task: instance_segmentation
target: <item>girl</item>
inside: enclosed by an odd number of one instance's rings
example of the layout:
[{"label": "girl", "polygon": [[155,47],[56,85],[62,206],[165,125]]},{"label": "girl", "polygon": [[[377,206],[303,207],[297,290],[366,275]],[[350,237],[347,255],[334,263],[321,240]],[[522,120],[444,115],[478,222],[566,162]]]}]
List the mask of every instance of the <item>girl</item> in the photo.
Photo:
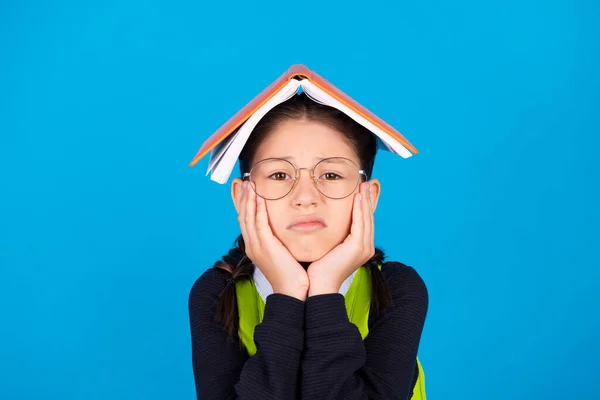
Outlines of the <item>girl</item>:
[{"label": "girl", "polygon": [[[316,103],[302,93],[277,106],[259,121],[239,157],[241,176],[233,181],[231,192],[241,231],[235,247],[194,283],[189,296],[193,367],[198,399],[411,399],[420,374],[417,353],[428,306],[428,292],[416,270],[399,262],[384,262],[384,252],[374,247],[374,213],[381,190],[380,181],[370,178],[377,149],[376,136],[337,109]],[[368,272],[369,279],[360,282],[369,285],[368,337],[350,320],[346,296],[360,269]],[[241,282],[250,282],[264,302],[264,313],[249,338],[255,343],[245,346],[239,332],[241,320],[248,312],[244,302],[238,302]]]}]

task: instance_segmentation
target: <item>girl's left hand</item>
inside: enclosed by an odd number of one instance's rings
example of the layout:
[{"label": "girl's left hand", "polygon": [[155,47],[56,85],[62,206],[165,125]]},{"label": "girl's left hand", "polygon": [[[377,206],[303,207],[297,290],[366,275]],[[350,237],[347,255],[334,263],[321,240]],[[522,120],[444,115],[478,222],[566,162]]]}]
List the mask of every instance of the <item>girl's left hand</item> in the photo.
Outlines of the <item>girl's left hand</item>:
[{"label": "girl's left hand", "polygon": [[366,181],[359,185],[359,192],[354,194],[351,231],[344,241],[333,249],[320,259],[310,264],[307,270],[309,281],[309,296],[328,293],[338,293],[340,287],[344,280],[365,263],[372,258],[375,253],[374,238],[374,218],[370,202],[369,185]]}]

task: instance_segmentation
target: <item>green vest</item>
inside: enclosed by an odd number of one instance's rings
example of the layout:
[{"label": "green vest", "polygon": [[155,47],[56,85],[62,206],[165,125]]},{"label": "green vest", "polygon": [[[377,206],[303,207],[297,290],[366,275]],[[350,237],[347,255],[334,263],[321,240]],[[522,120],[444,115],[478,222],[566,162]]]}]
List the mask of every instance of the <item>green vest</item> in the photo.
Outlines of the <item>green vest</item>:
[{"label": "green vest", "polygon": [[[257,350],[254,341],[254,327],[263,321],[265,303],[256,289],[253,279],[239,281],[235,282],[239,319],[239,325],[238,334],[249,355],[253,356]],[[368,336],[368,321],[371,298],[371,275],[367,267],[360,267],[357,272],[345,296],[345,303],[349,320],[358,327],[363,340]],[[417,357],[418,377],[411,400],[426,400],[424,372]]]}]

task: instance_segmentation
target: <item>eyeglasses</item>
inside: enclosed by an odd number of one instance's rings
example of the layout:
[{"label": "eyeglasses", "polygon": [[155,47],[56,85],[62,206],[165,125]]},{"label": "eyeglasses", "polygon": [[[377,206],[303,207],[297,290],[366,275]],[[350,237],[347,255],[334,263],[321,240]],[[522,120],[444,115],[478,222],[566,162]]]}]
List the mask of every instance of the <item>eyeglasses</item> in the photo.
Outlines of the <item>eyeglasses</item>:
[{"label": "eyeglasses", "polygon": [[319,192],[330,199],[342,199],[352,194],[362,179],[367,180],[367,174],[352,161],[342,157],[333,157],[321,160],[313,168],[297,168],[290,162],[284,159],[276,158],[270,158],[259,161],[253,166],[249,172],[243,174],[243,179],[254,183],[256,195],[268,200],[275,200],[283,198],[293,191],[299,181],[301,169],[309,170],[311,180]]}]

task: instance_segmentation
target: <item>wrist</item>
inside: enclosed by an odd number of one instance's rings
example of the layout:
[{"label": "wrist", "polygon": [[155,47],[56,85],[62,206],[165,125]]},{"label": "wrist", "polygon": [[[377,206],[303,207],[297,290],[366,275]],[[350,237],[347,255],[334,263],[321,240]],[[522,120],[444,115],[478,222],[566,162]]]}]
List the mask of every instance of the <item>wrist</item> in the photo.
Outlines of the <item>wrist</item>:
[{"label": "wrist", "polygon": [[307,297],[309,288],[303,285],[295,285],[297,286],[289,287],[284,286],[280,287],[273,287],[273,292],[290,296],[302,301],[305,301]]},{"label": "wrist", "polygon": [[308,292],[308,297],[324,294],[338,293],[341,285],[342,284],[334,281],[330,281],[324,280],[316,279],[311,281]]}]

